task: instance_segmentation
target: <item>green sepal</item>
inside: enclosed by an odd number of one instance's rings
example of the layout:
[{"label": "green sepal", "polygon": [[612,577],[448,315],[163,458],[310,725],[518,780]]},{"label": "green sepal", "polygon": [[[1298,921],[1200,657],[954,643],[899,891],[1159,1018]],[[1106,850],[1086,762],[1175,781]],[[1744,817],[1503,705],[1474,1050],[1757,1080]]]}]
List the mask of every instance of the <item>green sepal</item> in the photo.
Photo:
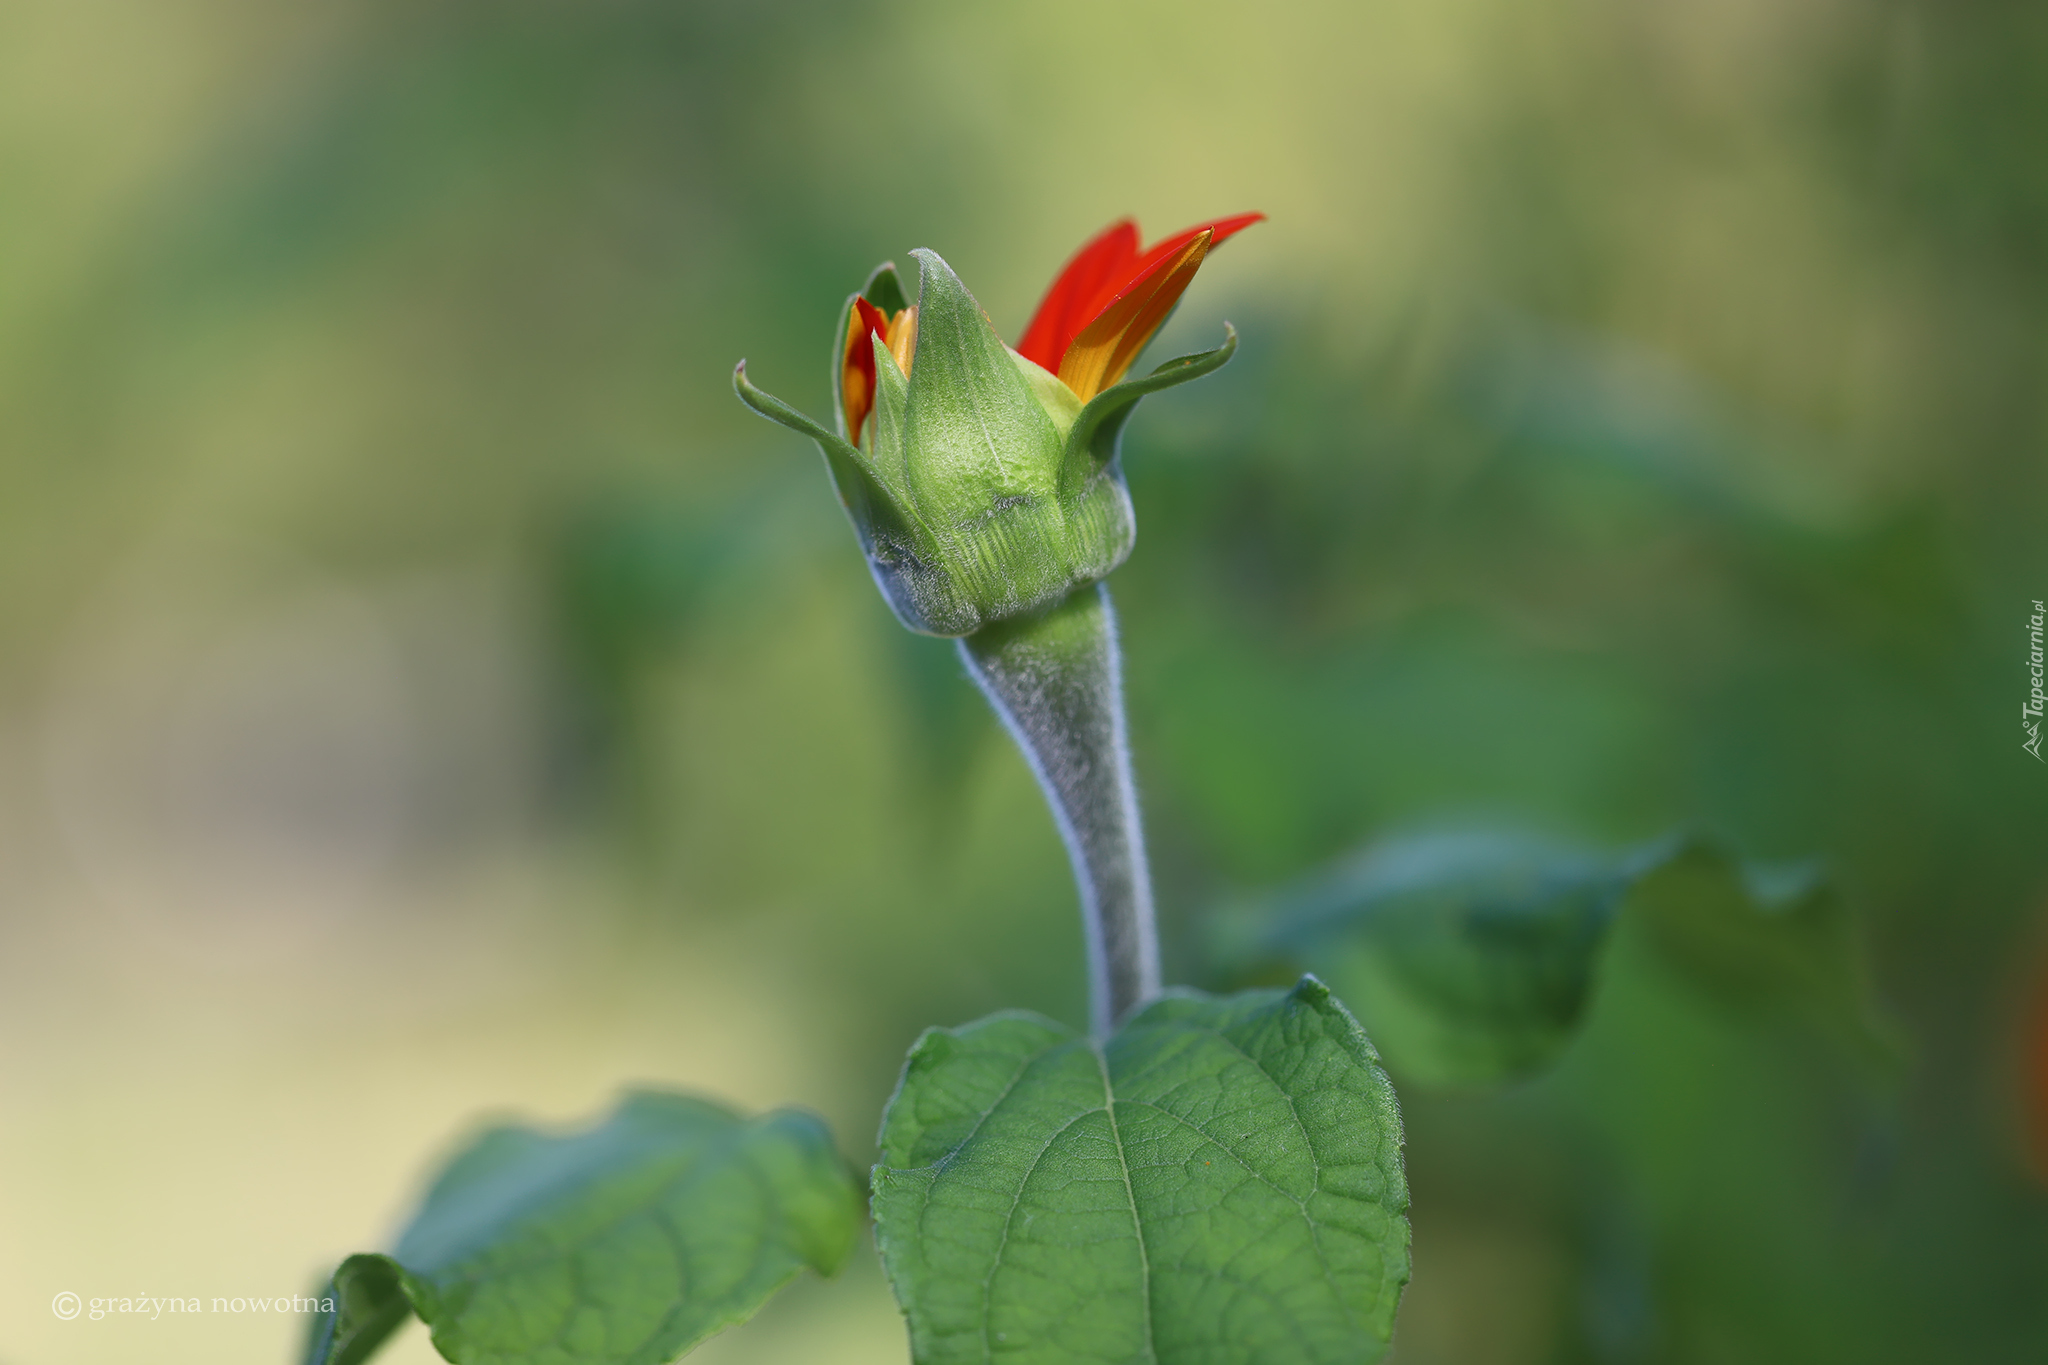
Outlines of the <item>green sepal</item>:
[{"label": "green sepal", "polygon": [[862,459],[859,453],[842,435],[828,430],[789,404],[754,386],[746,374],[746,362],[742,359],[736,366],[734,373],[735,390],[743,402],[759,414],[816,441],[829,459],[837,455],[858,465]]},{"label": "green sepal", "polygon": [[880,264],[872,271],[861,292],[861,297],[890,317],[909,306],[909,300],[902,287],[900,277],[893,260]]},{"label": "green sepal", "polygon": [[1097,394],[1081,410],[1067,434],[1061,473],[1061,490],[1071,497],[1113,464],[1119,453],[1121,434],[1138,401],[1145,396],[1211,374],[1233,358],[1239,339],[1234,327],[1225,322],[1226,339],[1217,349],[1184,355],[1168,360],[1143,377],[1125,380]]},{"label": "green sepal", "polygon": [[[969,633],[982,622],[971,606],[960,602],[957,589],[940,561],[939,551],[910,504],[907,489],[899,494],[867,455],[788,404],[751,384],[742,361],[735,371],[734,384],[739,397],[755,412],[812,439],[821,451],[842,506],[852,524],[876,585],[905,627],[926,634],[956,635]],[[885,398],[882,386],[890,382],[878,365],[878,411]],[[900,371],[884,351],[883,362],[900,382]],[[838,400],[838,369],[834,369],[835,410],[843,410]]]},{"label": "green sepal", "polygon": [[841,441],[851,445],[851,434],[847,429],[843,383],[846,340],[851,326],[850,315],[860,294],[849,295],[837,314],[829,362],[830,407],[834,418],[834,430]]},{"label": "green sepal", "polygon": [[884,341],[870,334],[875,371],[876,388],[866,430],[867,448],[865,455],[867,468],[905,506],[912,506],[905,427],[905,416],[908,403],[908,380]]},{"label": "green sepal", "polygon": [[787,403],[754,386],[746,375],[744,359],[734,370],[734,387],[741,400],[755,412],[813,440],[822,451],[830,477],[866,554],[900,553],[917,544],[916,518],[879,476],[869,468],[866,457],[839,435],[823,427]]},{"label": "green sepal", "polygon": [[1066,440],[1084,407],[1078,396],[1055,374],[1012,349],[1010,358],[1036,399],[1045,409],[1062,441]]},{"label": "green sepal", "polygon": [[1049,416],[1011,360],[1009,350],[963,282],[934,251],[913,251],[921,266],[917,345],[910,373],[905,439],[913,452],[909,483],[917,505],[935,528],[964,530],[1022,502],[1048,501],[1056,491],[1060,439]]}]

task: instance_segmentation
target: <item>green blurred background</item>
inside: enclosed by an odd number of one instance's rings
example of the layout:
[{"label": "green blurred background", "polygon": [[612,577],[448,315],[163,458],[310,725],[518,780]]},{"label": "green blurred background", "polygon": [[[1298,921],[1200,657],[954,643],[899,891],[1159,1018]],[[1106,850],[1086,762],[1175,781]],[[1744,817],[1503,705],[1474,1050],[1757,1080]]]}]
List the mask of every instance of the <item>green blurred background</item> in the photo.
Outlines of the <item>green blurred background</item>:
[{"label": "green blurred background", "polygon": [[[248,0],[12,0],[0,34],[0,1362],[288,1360],[301,1324],[276,1314],[57,1321],[52,1295],[286,1295],[394,1231],[434,1159],[484,1114],[575,1120],[635,1080],[821,1110],[861,1165],[903,1051],[921,1028],[1015,1005],[1081,1018],[1080,943],[1064,856],[1027,775],[942,644],[902,633],[869,583],[813,451],[732,399],[730,366],[821,414],[835,307],[877,259],[938,248],[1012,336],[1073,246],[1127,211],[1153,234],[1247,208],[1272,216],[1214,258],[1153,354],[1212,344],[1230,317],[1245,347],[1217,379],[1148,402],[1125,447],[1142,537],[1114,583],[1172,975],[1205,982],[1197,932],[1210,907],[1307,875],[1385,829],[1481,814],[1609,846],[1693,824],[1760,858],[1823,857],[1863,925],[1875,986],[1910,1060],[1876,1083],[1787,1021],[1731,1015],[1623,961],[1579,1042],[1549,1077],[1489,1093],[1405,1087],[1417,1268],[1395,1344],[1400,1364],[2048,1359],[2048,1193],[2029,1172],[2026,1021],[2042,999],[2048,774],[2020,749],[2027,614],[2048,589],[2048,11],[2016,0],[1383,0],[1365,4],[704,2],[248,4]],[[869,1256],[834,1284],[802,1283],[698,1360],[902,1361],[901,1321]],[[415,1328],[393,1365],[435,1359]]]}]

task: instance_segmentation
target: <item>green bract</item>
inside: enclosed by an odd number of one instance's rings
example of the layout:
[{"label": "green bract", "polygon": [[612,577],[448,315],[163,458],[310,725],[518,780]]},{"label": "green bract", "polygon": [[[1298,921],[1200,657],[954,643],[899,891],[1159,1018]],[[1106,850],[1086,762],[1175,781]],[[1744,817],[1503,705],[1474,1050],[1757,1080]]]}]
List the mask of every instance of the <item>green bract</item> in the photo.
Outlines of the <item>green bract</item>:
[{"label": "green bract", "polygon": [[[1150,374],[1116,384],[1083,405],[1062,380],[1005,345],[972,295],[937,253],[921,249],[916,341],[908,376],[878,339],[874,340],[876,379],[873,413],[853,445],[840,416],[836,434],[750,383],[743,361],[734,373],[738,395],[754,410],[817,441],[881,591],[905,626],[923,633],[954,637],[1051,606],[1075,589],[1105,577],[1128,556],[1136,533],[1132,508],[1117,458],[1121,431],[1135,403],[1145,394],[1199,377],[1223,365],[1236,349],[1234,330],[1217,349],[1171,360]],[[901,308],[904,294],[893,264],[882,265],[859,296],[885,308]],[[832,368],[836,413],[846,308],[841,308]]]}]

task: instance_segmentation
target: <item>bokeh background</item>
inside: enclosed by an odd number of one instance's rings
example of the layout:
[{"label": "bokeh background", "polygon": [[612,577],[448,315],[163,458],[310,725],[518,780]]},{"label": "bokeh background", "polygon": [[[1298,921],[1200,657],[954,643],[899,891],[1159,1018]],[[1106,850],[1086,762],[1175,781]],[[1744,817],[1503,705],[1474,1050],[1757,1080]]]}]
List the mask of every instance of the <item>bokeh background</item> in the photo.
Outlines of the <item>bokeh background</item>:
[{"label": "bokeh background", "polygon": [[[2040,1360],[2048,1349],[2048,771],[2021,750],[2027,615],[2048,589],[2048,14],[2019,0],[1387,0],[1342,4],[714,0],[268,5],[241,0],[13,0],[0,11],[0,1363],[287,1361],[303,1326],[278,1314],[58,1322],[51,1297],[303,1293],[342,1253],[386,1244],[435,1160],[485,1115],[586,1119],[630,1081],[820,1110],[861,1165],[902,1054],[920,1028],[1015,1005],[1081,1018],[1080,945],[1064,857],[1028,777],[942,644],[902,633],[871,588],[812,450],[733,401],[730,366],[821,414],[835,307],[876,260],[937,247],[1012,335],[1071,248],[1127,211],[1154,233],[1253,207],[1272,217],[1213,258],[1154,355],[1212,343],[1230,317],[1245,347],[1218,378],[1147,402],[1125,448],[1142,536],[1116,580],[1136,741],[1174,976],[1203,982],[1202,917],[1411,822],[1485,814],[1609,846],[1692,825],[1760,858],[1821,857],[1860,921],[1875,993],[1906,1047],[1898,1075],[1874,1083],[1788,1023],[1731,1015],[1641,971],[1609,991],[1554,1074],[1487,1093],[1405,1086],[1417,1267],[1395,1345],[1399,1363]],[[867,1254],[835,1283],[802,1282],[702,1361],[902,1361],[901,1322]],[[412,1328],[393,1365],[436,1358]]]}]

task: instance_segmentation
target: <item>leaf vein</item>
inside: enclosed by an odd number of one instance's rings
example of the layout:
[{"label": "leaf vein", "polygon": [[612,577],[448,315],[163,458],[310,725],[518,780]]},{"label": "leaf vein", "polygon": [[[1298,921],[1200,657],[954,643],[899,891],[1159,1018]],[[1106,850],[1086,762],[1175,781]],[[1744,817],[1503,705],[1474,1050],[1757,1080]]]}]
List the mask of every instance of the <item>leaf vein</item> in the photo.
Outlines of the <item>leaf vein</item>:
[{"label": "leaf vein", "polygon": [[[1215,1026],[1186,1017],[1175,1021],[1177,1025],[1210,1035],[1245,1059],[1279,1094],[1286,1103],[1308,1155],[1314,1182],[1311,1197],[1321,1193],[1322,1157],[1293,1095],[1285,1084],[1242,1044]],[[1317,1262],[1336,1302],[1341,1306],[1348,1320],[1362,1330],[1366,1327],[1339,1288],[1334,1277],[1334,1272],[1324,1248],[1320,1221],[1308,1213],[1306,1201],[1299,1201],[1302,1205],[1315,1249]],[[1382,1257],[1382,1277],[1383,1281],[1387,1268]]]},{"label": "leaf vein", "polygon": [[1109,1122],[1112,1145],[1116,1151],[1130,1209],[1139,1255],[1142,1294],[1144,1299],[1144,1336],[1146,1356],[1156,1363],[1158,1359],[1154,1339],[1154,1320],[1155,1308],[1152,1292],[1152,1277],[1143,1219],[1139,1211],[1130,1173],[1130,1167],[1115,1113],[1117,1096],[1109,1074],[1106,1054],[1099,1045],[1091,1043],[1091,1051],[1096,1059],[1104,1088],[1105,1100],[1104,1111]]}]

